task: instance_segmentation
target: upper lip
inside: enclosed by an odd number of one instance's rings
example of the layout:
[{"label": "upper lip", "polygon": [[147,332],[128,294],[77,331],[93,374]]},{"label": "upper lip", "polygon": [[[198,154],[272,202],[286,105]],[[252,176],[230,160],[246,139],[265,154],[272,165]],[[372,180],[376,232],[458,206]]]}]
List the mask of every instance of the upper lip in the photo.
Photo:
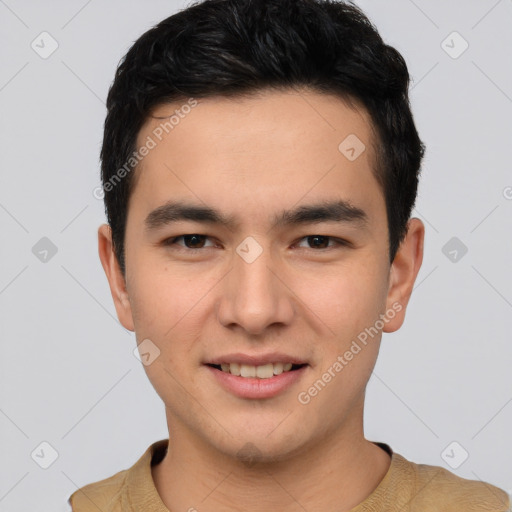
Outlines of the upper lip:
[{"label": "upper lip", "polygon": [[298,357],[278,352],[272,352],[272,353],[252,355],[241,353],[233,353],[220,356],[207,360],[204,364],[212,364],[216,365],[232,363],[242,364],[254,366],[259,366],[271,363],[290,363],[298,365],[308,364],[304,360]]}]

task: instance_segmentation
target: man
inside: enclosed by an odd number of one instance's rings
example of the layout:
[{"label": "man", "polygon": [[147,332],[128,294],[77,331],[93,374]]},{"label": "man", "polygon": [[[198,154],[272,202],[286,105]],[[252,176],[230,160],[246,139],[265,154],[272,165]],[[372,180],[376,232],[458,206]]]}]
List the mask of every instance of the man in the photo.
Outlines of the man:
[{"label": "man", "polygon": [[102,157],[102,175],[108,224],[99,228],[99,253],[122,326],[135,332],[146,374],[165,405],[170,440],[155,442],[131,468],[76,491],[69,499],[74,511],[301,511],[506,511],[510,505],[506,492],[487,483],[462,479],[440,467],[411,463],[385,444],[365,440],[363,429],[364,393],[376,361],[382,333],[399,330],[423,256],[424,225],[412,217],[424,147],[418,136],[409,107],[407,66],[397,51],[386,45],[360,10],[348,4],[318,0],[207,0],[169,17],[138,39],[121,63],[108,97]]}]

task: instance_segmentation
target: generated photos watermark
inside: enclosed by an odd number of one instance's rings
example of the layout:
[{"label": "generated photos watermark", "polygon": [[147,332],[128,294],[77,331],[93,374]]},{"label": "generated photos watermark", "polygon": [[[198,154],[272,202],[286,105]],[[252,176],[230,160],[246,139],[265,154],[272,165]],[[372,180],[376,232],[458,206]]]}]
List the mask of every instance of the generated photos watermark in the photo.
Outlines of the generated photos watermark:
[{"label": "generated photos watermark", "polygon": [[371,326],[366,328],[357,335],[357,340],[353,340],[349,349],[345,351],[343,355],[339,355],[332,365],[324,372],[320,378],[316,381],[306,390],[300,392],[297,397],[300,404],[306,405],[326,387],[328,383],[332,381],[362,350],[368,343],[369,337],[372,339],[380,333],[386,324],[396,316],[403,308],[402,304],[395,302],[392,307],[387,309],[385,313],[380,315],[379,319]]},{"label": "generated photos watermark", "polygon": [[131,155],[126,161],[103,185],[96,187],[93,191],[93,196],[100,201],[104,198],[106,192],[111,192],[117,184],[136,168],[137,164],[141,162],[150,152],[153,149],[161,142],[165,134],[169,134],[191,111],[198,104],[197,100],[193,98],[189,98],[187,102],[174,111],[174,114],[165,118],[165,121],[161,123],[152,131],[152,135],[148,135],[144,143],[135,151]]}]

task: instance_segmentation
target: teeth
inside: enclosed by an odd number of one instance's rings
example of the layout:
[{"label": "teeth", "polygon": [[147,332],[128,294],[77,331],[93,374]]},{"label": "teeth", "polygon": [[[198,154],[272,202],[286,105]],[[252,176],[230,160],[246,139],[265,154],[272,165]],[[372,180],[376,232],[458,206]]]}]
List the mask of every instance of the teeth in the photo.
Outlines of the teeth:
[{"label": "teeth", "polygon": [[239,364],[235,363],[225,365],[228,367],[226,371],[227,371],[234,375],[239,376],[241,375],[241,369]]},{"label": "teeth", "polygon": [[284,372],[290,371],[292,367],[292,363],[273,363],[257,366],[233,363],[224,363],[220,365],[222,371],[238,376],[265,379],[271,378],[275,375],[279,375]]},{"label": "teeth", "polygon": [[279,374],[283,373],[283,363],[275,363],[271,366],[273,366],[273,374],[276,375],[281,375]]},{"label": "teeth", "polygon": [[240,367],[241,376],[244,377],[255,377],[256,375],[256,367],[243,364]]},{"label": "teeth", "polygon": [[271,363],[269,364],[263,365],[255,367],[256,372],[256,376],[261,379],[264,379],[269,378],[273,376],[273,364]]}]

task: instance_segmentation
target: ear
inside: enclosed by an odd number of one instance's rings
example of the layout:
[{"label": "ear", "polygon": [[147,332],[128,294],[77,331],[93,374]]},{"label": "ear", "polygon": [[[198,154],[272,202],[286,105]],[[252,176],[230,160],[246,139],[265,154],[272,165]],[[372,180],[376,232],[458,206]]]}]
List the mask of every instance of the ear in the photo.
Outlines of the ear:
[{"label": "ear", "polygon": [[425,230],[423,222],[417,218],[411,218],[407,225],[407,233],[396,254],[390,269],[389,284],[388,293],[386,303],[386,310],[392,310],[396,313],[394,317],[388,321],[383,329],[384,332],[393,332],[399,329],[402,325],[404,321],[406,308],[412,292],[413,286],[422,263],[423,258],[424,236]]},{"label": "ear", "polygon": [[134,326],[130,302],[126,286],[125,278],[120,269],[118,261],[113,250],[112,233],[110,226],[105,223],[98,228],[98,250],[101,263],[107,277],[118,318],[122,325],[130,331],[134,331]]}]

